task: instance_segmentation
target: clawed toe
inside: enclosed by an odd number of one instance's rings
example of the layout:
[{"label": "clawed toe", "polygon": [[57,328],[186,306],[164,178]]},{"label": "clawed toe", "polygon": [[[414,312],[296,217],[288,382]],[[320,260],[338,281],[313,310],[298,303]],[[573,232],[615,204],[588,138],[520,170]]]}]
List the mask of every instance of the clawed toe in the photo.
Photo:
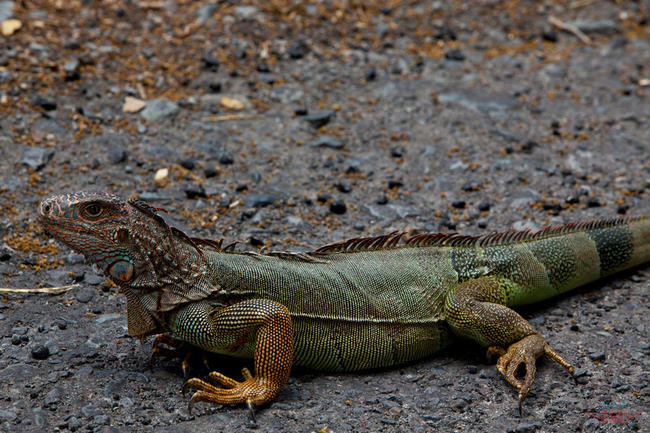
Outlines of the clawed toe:
[{"label": "clawed toe", "polygon": [[[503,375],[507,382],[518,390],[519,410],[521,417],[523,402],[531,389],[536,375],[536,359],[545,354],[561,365],[573,376],[573,367],[565,360],[552,350],[539,334],[534,334],[524,338],[508,347],[507,351],[503,351],[497,362],[497,369]],[[522,364],[525,370],[523,381],[517,379],[516,374]]]}]

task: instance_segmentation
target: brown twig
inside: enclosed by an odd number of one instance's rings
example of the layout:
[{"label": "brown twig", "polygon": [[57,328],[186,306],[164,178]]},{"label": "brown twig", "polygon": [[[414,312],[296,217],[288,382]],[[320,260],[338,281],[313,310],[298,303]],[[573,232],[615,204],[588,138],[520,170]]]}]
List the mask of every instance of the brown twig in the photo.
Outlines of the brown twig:
[{"label": "brown twig", "polygon": [[590,38],[578,28],[575,26],[564,22],[557,18],[553,16],[549,16],[548,21],[551,25],[563,31],[570,33],[574,35],[584,43],[589,45],[592,42]]},{"label": "brown twig", "polygon": [[55,287],[33,288],[0,288],[0,293],[38,293],[59,294],[64,293],[80,286],[79,284],[73,284],[71,285]]}]

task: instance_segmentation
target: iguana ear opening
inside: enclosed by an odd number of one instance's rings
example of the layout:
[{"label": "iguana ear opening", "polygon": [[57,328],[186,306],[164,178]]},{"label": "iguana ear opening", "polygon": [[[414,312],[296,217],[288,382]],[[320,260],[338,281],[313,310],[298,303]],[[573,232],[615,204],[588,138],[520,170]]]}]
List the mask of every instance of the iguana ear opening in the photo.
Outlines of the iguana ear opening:
[{"label": "iguana ear opening", "polygon": [[125,243],[128,241],[129,237],[129,232],[128,230],[124,228],[119,228],[121,229],[118,229],[115,235],[116,240],[121,243]]}]

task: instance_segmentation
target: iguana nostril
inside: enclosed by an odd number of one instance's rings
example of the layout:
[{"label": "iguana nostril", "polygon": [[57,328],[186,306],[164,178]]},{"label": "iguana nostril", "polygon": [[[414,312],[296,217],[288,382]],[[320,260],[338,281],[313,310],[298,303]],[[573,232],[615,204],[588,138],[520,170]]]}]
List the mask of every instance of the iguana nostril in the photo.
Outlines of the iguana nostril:
[{"label": "iguana nostril", "polygon": [[51,212],[52,208],[51,204],[47,203],[42,203],[41,206],[41,214],[43,215],[47,215]]}]

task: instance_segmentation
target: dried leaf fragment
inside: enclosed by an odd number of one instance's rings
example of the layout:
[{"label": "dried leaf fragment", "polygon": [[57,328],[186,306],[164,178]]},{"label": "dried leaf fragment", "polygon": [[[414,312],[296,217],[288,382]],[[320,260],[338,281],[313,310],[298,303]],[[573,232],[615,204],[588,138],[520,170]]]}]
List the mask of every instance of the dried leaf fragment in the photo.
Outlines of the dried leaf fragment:
[{"label": "dried leaf fragment", "polygon": [[1,29],[2,35],[7,37],[12,35],[22,27],[22,22],[17,19],[10,19],[3,21],[1,25]]},{"label": "dried leaf fragment", "polygon": [[220,101],[221,105],[226,108],[232,110],[240,110],[244,109],[244,104],[240,101],[236,99],[224,96],[223,95]]},{"label": "dried leaf fragment", "polygon": [[146,101],[136,98],[130,96],[126,96],[122,109],[123,113],[134,113],[138,112],[143,109],[146,105]]}]

